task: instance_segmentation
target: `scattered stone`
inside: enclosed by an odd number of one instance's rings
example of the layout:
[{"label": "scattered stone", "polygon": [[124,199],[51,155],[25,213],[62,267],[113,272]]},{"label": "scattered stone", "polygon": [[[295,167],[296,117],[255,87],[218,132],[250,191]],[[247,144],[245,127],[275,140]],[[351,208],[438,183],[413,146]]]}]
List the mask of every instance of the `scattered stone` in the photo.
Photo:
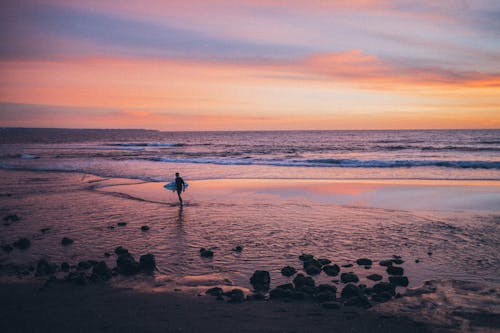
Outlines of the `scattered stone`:
[{"label": "scattered stone", "polygon": [[16,222],[20,220],[20,217],[15,214],[10,214],[3,217],[3,221],[8,222]]},{"label": "scattered stone", "polygon": [[19,238],[15,243],[14,241],[13,246],[19,249],[24,250],[30,247],[31,245],[31,243],[29,239],[25,238]]},{"label": "scattered stone", "polygon": [[415,263],[419,263],[420,261],[420,259],[415,259]]},{"label": "scattered stone", "polygon": [[380,303],[388,301],[392,298],[392,295],[388,292],[380,292],[382,293],[375,294],[371,297],[372,301]]},{"label": "scattered stone", "polygon": [[311,277],[307,277],[302,274],[297,274],[293,281],[295,288],[300,288],[306,286],[314,287],[315,285],[315,281]]},{"label": "scattered stone", "polygon": [[367,276],[367,279],[374,281],[379,281],[383,279],[383,276],[379,274],[372,274]]},{"label": "scattered stone", "polygon": [[93,273],[98,277],[103,280],[107,280],[111,279],[112,275],[111,269],[107,266],[106,262],[102,261],[99,261],[93,268]]},{"label": "scattered stone", "polygon": [[92,260],[88,260],[87,262],[93,267],[95,267],[99,262],[100,261]]},{"label": "scattered stone", "polygon": [[319,303],[324,302],[332,301],[336,300],[336,293],[328,290],[324,290],[326,291],[321,291],[317,292],[313,295],[313,299]]},{"label": "scattered stone", "polygon": [[396,286],[401,286],[405,287],[408,286],[409,282],[408,278],[405,276],[390,276],[389,279],[390,283]]},{"label": "scattered stone", "polygon": [[341,276],[341,282],[344,283],[351,283],[351,282],[355,283],[359,282],[359,279],[357,275],[351,272],[347,273],[342,273]]},{"label": "scattered stone", "polygon": [[234,246],[233,251],[237,252],[241,252],[243,251],[243,247],[239,245],[235,247]]},{"label": "scattered stone", "polygon": [[153,254],[147,253],[149,254],[142,255],[139,260],[139,265],[141,270],[145,272],[150,274],[154,271],[156,267],[155,258]]},{"label": "scattered stone", "polygon": [[64,246],[71,245],[74,241],[71,239],[67,237],[63,237],[61,241],[61,244]]},{"label": "scattered stone", "polygon": [[392,260],[383,260],[379,262],[380,267],[381,266],[388,267],[388,266],[392,266],[393,264]]},{"label": "scattered stone", "polygon": [[428,251],[427,255],[428,253],[428,256],[432,256],[433,252],[432,251]]},{"label": "scattered stone", "polygon": [[247,295],[247,298],[245,298],[249,301],[261,301],[265,300],[265,294],[260,292],[257,292],[251,295]]},{"label": "scattered stone", "polygon": [[286,266],[281,269],[281,274],[288,277],[293,275],[297,272],[295,268],[290,266]]},{"label": "scattered stone", "polygon": [[202,248],[201,247],[200,252],[201,257],[208,258],[212,258],[214,254],[212,250],[204,249],[206,248]]},{"label": "scattered stone", "polygon": [[325,284],[321,284],[317,286],[318,291],[323,292],[327,292],[334,293],[334,295],[337,291],[337,287],[332,285]]},{"label": "scattered stone", "polygon": [[250,279],[250,281],[255,290],[260,291],[265,291],[269,290],[270,286],[270,281],[271,281],[269,272],[268,271],[260,270],[256,270]]},{"label": "scattered stone", "polygon": [[404,273],[404,269],[402,267],[394,266],[388,266],[386,272],[390,275],[403,275]]},{"label": "scattered stone", "polygon": [[269,294],[270,299],[277,299],[290,298],[293,296],[294,292],[294,291],[290,289],[274,288],[276,289],[272,289]]},{"label": "scattered stone", "polygon": [[318,259],[318,261],[322,266],[327,265],[331,263],[331,260],[324,258],[320,258],[322,259]]},{"label": "scattered stone", "polygon": [[364,296],[362,290],[357,286],[353,284],[349,283],[350,284],[345,285],[341,292],[341,297],[346,299],[349,298],[356,297],[360,297]]},{"label": "scattered stone", "polygon": [[329,301],[321,304],[322,307],[326,309],[340,309],[341,305],[339,302],[333,301]]},{"label": "scattered stone", "polygon": [[361,258],[356,261],[356,263],[360,266],[371,266],[372,264],[372,260],[371,260],[367,258]]},{"label": "scattered stone", "polygon": [[392,259],[391,261],[395,264],[400,265],[404,263],[404,260],[400,259]]},{"label": "scattered stone", "polygon": [[209,289],[205,291],[205,294],[212,296],[219,296],[223,294],[223,292],[222,288],[218,287],[212,287],[214,288],[209,288]]},{"label": "scattered stone", "polygon": [[391,295],[395,295],[395,287],[393,284],[386,282],[379,282],[372,287],[374,293],[379,294],[385,292],[387,292],[391,294]]},{"label": "scattered stone", "polygon": [[35,274],[37,276],[43,276],[55,274],[57,266],[49,263],[46,259],[41,259],[37,262]]},{"label": "scattered stone", "polygon": [[84,285],[88,284],[88,279],[85,273],[83,272],[70,272],[65,279],[65,281],[76,284],[77,285]]},{"label": "scattered stone", "polygon": [[276,287],[276,288],[281,289],[285,289],[294,290],[294,285],[291,283],[286,283],[288,284],[283,284]]},{"label": "scattered stone", "polygon": [[336,264],[332,265],[327,265],[322,268],[326,275],[327,274],[329,276],[337,276],[340,272],[340,267]]},{"label": "scattered stone", "polygon": [[240,289],[233,289],[231,292],[229,301],[227,302],[232,303],[242,303],[245,299],[243,291]]},{"label": "scattered stone", "polygon": [[126,254],[130,252],[125,248],[121,246],[117,246],[119,247],[115,248],[114,253],[119,256],[120,255]]},{"label": "scattered stone", "polygon": [[70,268],[70,266],[67,262],[63,262],[61,265],[60,270],[61,268],[61,271],[65,272],[69,272]]},{"label": "scattered stone", "polygon": [[146,226],[141,226],[141,231],[146,231],[150,230],[149,226],[144,225]]},{"label": "scattered stone", "polygon": [[106,252],[104,254],[105,257],[109,257],[112,255],[110,253]]},{"label": "scattered stone", "polygon": [[402,259],[402,257],[398,255],[393,255],[392,257],[395,259]]},{"label": "scattered stone", "polygon": [[8,253],[12,251],[13,249],[13,247],[9,244],[5,244],[7,245],[2,245],[2,250]]},{"label": "scattered stone", "polygon": [[121,227],[125,226],[128,224],[125,222],[118,222],[117,225]]},{"label": "scattered stone", "polygon": [[51,229],[48,227],[44,227],[46,228],[42,228],[41,227],[40,232],[45,233],[49,231]]},{"label": "scattered stone", "polygon": [[353,264],[350,263],[348,264],[341,265],[342,267],[347,268],[353,267]]},{"label": "scattered stone", "polygon": [[134,258],[131,254],[127,252],[118,256],[117,263],[117,269],[120,274],[127,275],[132,275],[137,274],[140,270],[140,265]]},{"label": "scattered stone", "polygon": [[365,269],[371,269],[372,266],[364,266]]},{"label": "scattered stone", "polygon": [[314,260],[315,261],[305,262],[304,263],[304,268],[305,272],[309,275],[315,275],[320,274],[322,270],[321,265],[318,261]]},{"label": "scattered stone", "polygon": [[80,261],[77,266],[77,269],[80,270],[87,270],[93,267],[92,266],[88,261]]},{"label": "scattered stone", "polygon": [[108,226],[108,229],[113,230],[116,228],[113,226]]},{"label": "scattered stone", "polygon": [[314,259],[314,256],[310,254],[303,254],[299,256],[299,260],[304,261],[310,261]]}]

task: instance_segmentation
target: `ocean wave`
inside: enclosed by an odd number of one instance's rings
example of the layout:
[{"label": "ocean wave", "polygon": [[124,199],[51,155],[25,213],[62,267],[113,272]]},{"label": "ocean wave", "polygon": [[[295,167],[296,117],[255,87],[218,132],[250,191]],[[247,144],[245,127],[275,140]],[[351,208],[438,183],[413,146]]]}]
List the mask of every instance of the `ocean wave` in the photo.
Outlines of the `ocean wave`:
[{"label": "ocean wave", "polygon": [[171,163],[217,164],[218,165],[263,165],[276,166],[299,167],[329,167],[352,168],[400,168],[423,167],[439,167],[465,169],[500,169],[500,161],[458,161],[436,160],[367,160],[345,159],[319,159],[299,160],[277,159],[263,159],[241,158],[153,158],[149,160]]},{"label": "ocean wave", "polygon": [[185,144],[179,143],[167,143],[155,142],[151,142],[149,143],[120,143],[108,144],[108,146],[117,147],[115,146],[122,147],[180,147],[185,146]]},{"label": "ocean wave", "polygon": [[37,159],[41,157],[32,154],[28,154],[24,153],[22,154],[21,154],[18,156],[22,159]]}]

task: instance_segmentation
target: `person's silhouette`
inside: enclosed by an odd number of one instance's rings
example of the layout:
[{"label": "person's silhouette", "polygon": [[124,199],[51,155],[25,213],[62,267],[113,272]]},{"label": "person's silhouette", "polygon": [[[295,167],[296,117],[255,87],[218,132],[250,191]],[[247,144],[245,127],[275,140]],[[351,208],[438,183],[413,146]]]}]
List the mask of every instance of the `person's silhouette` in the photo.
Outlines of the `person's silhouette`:
[{"label": "person's silhouette", "polygon": [[178,172],[176,172],[175,177],[176,175],[175,182],[176,190],[177,192],[181,208],[183,205],[183,201],[181,195],[181,194],[185,189],[185,184],[184,180],[180,176]]}]

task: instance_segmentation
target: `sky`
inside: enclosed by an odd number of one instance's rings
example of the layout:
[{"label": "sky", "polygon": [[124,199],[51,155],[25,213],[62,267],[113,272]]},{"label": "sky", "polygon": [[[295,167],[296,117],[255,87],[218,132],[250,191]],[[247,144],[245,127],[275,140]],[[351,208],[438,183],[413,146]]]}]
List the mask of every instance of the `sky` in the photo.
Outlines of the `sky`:
[{"label": "sky", "polygon": [[103,1],[31,0],[5,0],[0,11],[0,127],[137,128],[179,131],[188,130],[401,129],[482,128],[500,128],[500,1],[496,0],[329,0],[140,0]]}]

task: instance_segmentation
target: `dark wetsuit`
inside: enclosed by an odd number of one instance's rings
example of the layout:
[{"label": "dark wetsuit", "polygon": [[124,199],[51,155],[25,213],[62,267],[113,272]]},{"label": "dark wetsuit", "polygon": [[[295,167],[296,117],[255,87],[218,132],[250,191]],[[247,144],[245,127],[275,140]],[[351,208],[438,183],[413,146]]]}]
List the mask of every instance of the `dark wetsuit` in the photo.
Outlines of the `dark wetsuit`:
[{"label": "dark wetsuit", "polygon": [[182,178],[182,177],[178,176],[180,177],[176,177],[175,181],[176,189],[178,196],[181,207],[183,205],[183,201],[181,197],[181,194],[184,188],[184,184],[185,184]]}]

